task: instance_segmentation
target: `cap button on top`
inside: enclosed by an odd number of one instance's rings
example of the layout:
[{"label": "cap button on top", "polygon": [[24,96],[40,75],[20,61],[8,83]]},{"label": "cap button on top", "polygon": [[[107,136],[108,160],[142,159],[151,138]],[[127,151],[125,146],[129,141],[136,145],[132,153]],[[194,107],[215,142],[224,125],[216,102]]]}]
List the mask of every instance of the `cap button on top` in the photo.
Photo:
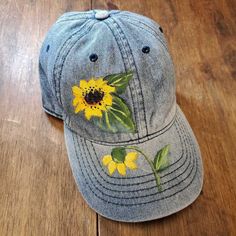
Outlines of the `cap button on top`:
[{"label": "cap button on top", "polygon": [[105,10],[99,10],[101,11],[97,11],[95,14],[95,18],[99,20],[101,20],[105,19],[109,17],[109,12]]}]

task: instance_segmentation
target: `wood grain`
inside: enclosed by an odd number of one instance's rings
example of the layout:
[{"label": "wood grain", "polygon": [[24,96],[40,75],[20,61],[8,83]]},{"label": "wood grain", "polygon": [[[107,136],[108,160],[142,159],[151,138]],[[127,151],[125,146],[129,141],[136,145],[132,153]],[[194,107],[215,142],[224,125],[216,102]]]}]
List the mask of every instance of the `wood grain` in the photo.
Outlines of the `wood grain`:
[{"label": "wood grain", "polygon": [[[0,235],[102,235],[138,235],[236,235],[236,160],[235,156],[236,122],[236,2],[232,0],[164,0],[152,0],[106,1],[102,0],[84,1],[63,0],[59,1],[1,0],[0,6],[0,146]],[[60,121],[46,115],[41,108],[41,99],[38,75],[38,51],[48,28],[63,12],[73,10],[86,10],[92,8],[117,9],[133,11],[150,17],[159,22],[164,30],[175,66],[177,85],[177,100],[187,117],[199,142],[204,162],[204,185],[202,193],[196,202],[179,213],[163,219],[144,223],[132,224],[115,222],[96,215],[87,205],[77,190],[69,165],[63,135],[63,126]]]},{"label": "wood grain", "polygon": [[67,156],[63,134],[63,123],[46,115],[41,108],[41,98],[38,74],[38,57],[39,49],[48,29],[58,16],[65,11],[75,9],[80,10],[90,8],[90,3],[86,2],[48,1],[1,1],[0,6],[0,46],[0,93],[1,97],[0,102],[0,191],[0,236],[11,235],[96,235],[97,227],[97,215],[86,204],[77,190],[72,175]]}]

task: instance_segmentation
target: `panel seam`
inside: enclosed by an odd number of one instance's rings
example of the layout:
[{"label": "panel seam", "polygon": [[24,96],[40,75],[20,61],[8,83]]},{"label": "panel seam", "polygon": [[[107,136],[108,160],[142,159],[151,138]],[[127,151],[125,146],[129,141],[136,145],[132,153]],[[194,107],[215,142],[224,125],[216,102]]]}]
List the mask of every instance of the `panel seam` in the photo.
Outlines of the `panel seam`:
[{"label": "panel seam", "polygon": [[[143,110],[143,114],[144,120],[141,118],[140,119],[140,127],[142,132],[142,124],[141,122],[144,121],[146,131],[145,135],[148,135],[148,130],[147,125],[146,114],[144,102],[144,98],[143,93],[141,87],[141,83],[139,75],[133,53],[127,38],[126,37],[121,27],[117,22],[115,19],[111,19],[114,23],[112,24],[116,25],[114,24],[118,25],[116,26],[119,30],[127,44],[131,55],[133,64],[136,72],[137,77],[137,81],[139,85],[140,86],[136,88],[137,97],[138,105],[139,109],[138,110]],[[139,97],[139,93],[141,96],[141,100],[138,99]],[[140,115],[141,113],[139,112],[138,114]],[[143,134],[142,136],[144,136]],[[140,108],[141,106],[141,109]]]},{"label": "panel seam", "polygon": [[[120,39],[120,40],[117,39],[114,33],[109,24],[108,24],[104,21],[103,23],[109,28],[114,37],[114,39],[115,39],[120,50],[121,55],[123,59],[123,63],[127,73],[127,65],[125,61],[124,55],[123,55],[121,47],[123,48],[123,49],[127,56],[128,55],[128,53],[120,37],[119,33],[118,31],[118,35]],[[135,105],[133,96],[131,86],[129,82],[128,87],[130,91],[131,98],[134,112],[134,115],[136,123],[137,123],[138,119],[138,111],[135,110],[138,109]],[[128,67],[132,68],[131,67],[130,62],[128,57],[127,57],[127,61],[129,65]],[[138,137],[139,139],[139,132],[137,132]]]}]

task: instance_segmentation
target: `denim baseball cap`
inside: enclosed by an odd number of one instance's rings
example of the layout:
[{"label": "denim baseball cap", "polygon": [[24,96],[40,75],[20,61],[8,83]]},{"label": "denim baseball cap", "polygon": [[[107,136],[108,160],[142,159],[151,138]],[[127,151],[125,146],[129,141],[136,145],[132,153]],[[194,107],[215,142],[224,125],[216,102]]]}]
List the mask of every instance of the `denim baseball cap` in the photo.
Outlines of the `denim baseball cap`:
[{"label": "denim baseball cap", "polygon": [[63,14],[50,29],[42,46],[39,61],[40,80],[42,92],[43,107],[46,112],[64,121],[64,131],[67,150],[70,163],[77,186],[83,197],[90,207],[104,217],[119,221],[130,222],[141,222],[161,218],[177,212],[191,204],[198,196],[202,188],[203,174],[201,155],[196,139],[184,115],[176,102],[174,68],[167,47],[162,28],[155,22],[147,17],[126,11],[118,11],[93,10],[84,12],[71,12]]}]

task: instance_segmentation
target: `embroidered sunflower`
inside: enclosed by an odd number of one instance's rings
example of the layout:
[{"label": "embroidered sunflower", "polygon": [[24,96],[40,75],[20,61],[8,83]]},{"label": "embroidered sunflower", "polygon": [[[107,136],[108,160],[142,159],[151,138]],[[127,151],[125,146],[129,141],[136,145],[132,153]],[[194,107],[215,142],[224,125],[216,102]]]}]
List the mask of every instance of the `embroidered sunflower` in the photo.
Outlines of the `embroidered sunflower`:
[{"label": "embroidered sunflower", "polygon": [[128,168],[132,170],[136,170],[137,168],[136,160],[138,156],[138,153],[136,152],[130,152],[126,154],[126,152],[124,148],[114,148],[112,151],[111,155],[105,155],[102,160],[103,165],[106,166],[107,166],[110,176],[111,175],[117,170],[119,174],[123,176],[126,175],[126,168]]},{"label": "embroidered sunflower", "polygon": [[75,113],[77,113],[83,111],[87,120],[89,120],[93,116],[98,117],[102,117],[102,111],[107,111],[107,110],[112,104],[112,97],[111,93],[115,91],[115,87],[108,85],[106,80],[103,80],[103,78],[99,78],[96,80],[93,78],[88,81],[84,80],[80,80],[80,86],[73,86],[72,89],[73,94],[75,97],[73,100],[73,105],[75,108]]}]

